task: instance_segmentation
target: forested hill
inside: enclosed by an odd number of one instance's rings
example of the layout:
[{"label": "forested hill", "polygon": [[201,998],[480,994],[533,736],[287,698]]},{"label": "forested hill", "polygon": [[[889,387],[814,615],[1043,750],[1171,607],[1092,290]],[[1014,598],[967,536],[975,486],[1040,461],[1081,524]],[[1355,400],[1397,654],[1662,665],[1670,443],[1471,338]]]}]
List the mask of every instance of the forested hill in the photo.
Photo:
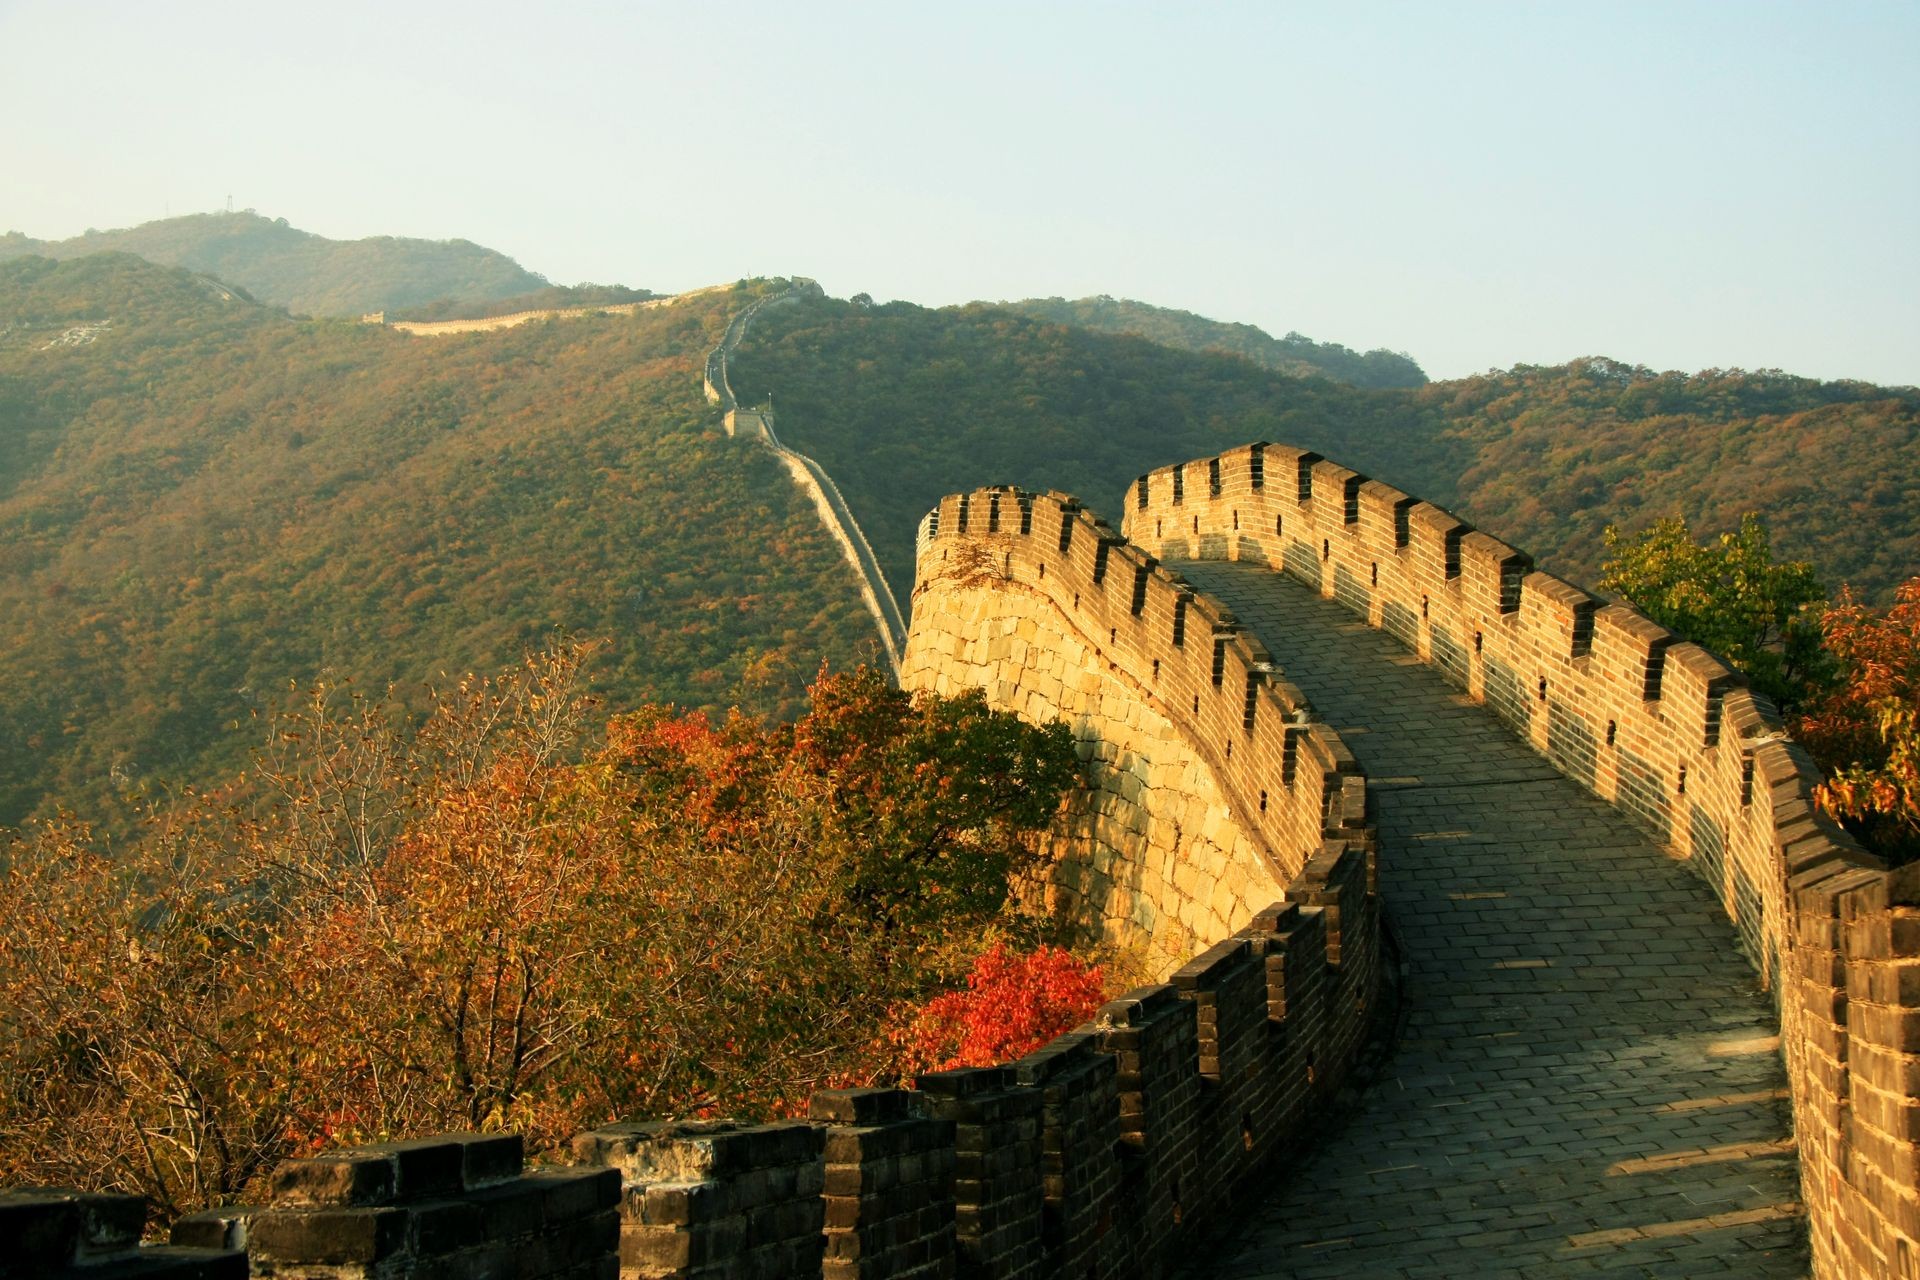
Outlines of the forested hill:
[{"label": "forested hill", "polygon": [[724,438],[700,392],[701,359],[744,297],[723,290],[644,312],[430,340],[345,321],[294,321],[188,273],[113,253],[57,263],[34,257],[0,263],[0,725],[0,826],[58,803],[93,818],[108,813],[107,796],[158,782],[208,785],[227,775],[261,739],[252,717],[326,671],[377,692],[391,680],[412,695],[439,673],[495,669],[560,631],[609,640],[595,677],[613,708],[649,699],[790,714],[822,659],[844,668],[872,652],[871,630],[847,567],[777,461],[752,443]]},{"label": "forested hill", "polygon": [[[700,394],[700,363],[733,310],[780,281],[708,293],[645,311],[433,340],[340,320],[297,321],[204,277],[116,253],[55,262],[31,256],[0,263],[0,724],[0,826],[57,803],[98,816],[110,795],[164,781],[209,785],[240,765],[260,733],[249,721],[325,671],[413,691],[435,672],[496,669],[556,629],[610,639],[597,676],[614,706],[651,699],[788,714],[822,659],[843,667],[875,651],[847,566],[782,468],[763,448],[721,437]],[[1848,580],[1880,600],[1920,562],[1920,392],[1758,373],[1661,374],[1598,359],[1410,388],[1360,388],[1265,370],[1242,358],[1044,321],[986,304],[940,310],[806,298],[764,313],[733,362],[733,387],[749,404],[774,395],[782,438],[818,459],[838,482],[904,598],[918,518],[944,493],[991,482],[1068,490],[1116,521],[1127,484],[1148,469],[1260,438],[1308,447],[1457,511],[1579,582],[1597,577],[1601,527],[1683,513],[1704,533],[1758,510],[1786,555],[1812,559],[1831,588]]]},{"label": "forested hill", "polygon": [[290,227],[284,219],[271,219],[249,212],[192,214],[54,242],[38,241],[15,231],[0,237],[0,260],[28,254],[64,260],[102,252],[130,252],[152,262],[210,274],[268,304],[284,307],[298,315],[356,317],[368,312],[417,307],[447,299],[476,302],[516,297],[549,287],[546,280],[498,252],[464,240],[438,241],[380,236],[350,241],[333,240]]},{"label": "forested hill", "polygon": [[1920,398],[1914,391],[1737,371],[1681,376],[1596,359],[1403,389],[1362,389],[1255,368],[1248,361],[1050,323],[984,304],[932,311],[900,302],[867,308],[825,299],[768,312],[735,359],[733,383],[745,399],[774,394],[782,438],[823,463],[856,511],[900,595],[911,582],[913,526],[941,494],[991,482],[1067,490],[1117,523],[1124,486],[1147,469],[1259,438],[1307,447],[1445,506],[1534,554],[1544,566],[1588,584],[1598,578],[1601,530],[1610,520],[1635,529],[1665,515],[1684,514],[1703,532],[1733,527],[1746,509],[1768,520],[1783,554],[1813,560],[1830,588],[1847,581],[1879,600],[1920,561]]},{"label": "forested hill", "polygon": [[1359,387],[1419,387],[1429,380],[1416,362],[1407,355],[1378,348],[1361,353],[1336,343],[1319,343],[1293,331],[1278,340],[1251,324],[1217,321],[1189,312],[1104,295],[1068,301],[1059,297],[998,304],[1028,316],[1094,330],[1139,335],[1162,345],[1190,351],[1216,351],[1239,356],[1268,369],[1298,376],[1321,376]]},{"label": "forested hill", "polygon": [[1846,583],[1886,604],[1895,585],[1920,569],[1920,391],[1856,382],[1822,382],[1772,371],[1713,370],[1690,375],[1632,367],[1608,359],[1587,359],[1556,367],[1524,367],[1431,386],[1416,395],[1437,414],[1449,439],[1470,449],[1473,460],[1456,481],[1465,508],[1489,528],[1590,580],[1605,554],[1601,533],[1610,521],[1635,530],[1678,512],[1701,534],[1734,528],[1750,510],[1764,517],[1782,554],[1812,561],[1830,590]]},{"label": "forested hill", "polygon": [[1453,495],[1436,478],[1460,475],[1473,460],[1466,446],[1439,436],[1430,410],[1406,393],[1356,389],[1321,378],[1289,378],[1227,354],[1183,351],[1134,336],[1104,333],[1036,319],[988,303],[936,310],[896,302],[868,308],[829,299],[810,299],[765,313],[731,364],[733,388],[747,404],[773,394],[782,441],[816,458],[835,479],[875,546],[898,598],[911,587],[915,523],[942,495],[987,483],[1070,491],[1117,525],[1124,486],[1147,470],[1260,438],[1319,449],[1349,464],[1443,501]]}]

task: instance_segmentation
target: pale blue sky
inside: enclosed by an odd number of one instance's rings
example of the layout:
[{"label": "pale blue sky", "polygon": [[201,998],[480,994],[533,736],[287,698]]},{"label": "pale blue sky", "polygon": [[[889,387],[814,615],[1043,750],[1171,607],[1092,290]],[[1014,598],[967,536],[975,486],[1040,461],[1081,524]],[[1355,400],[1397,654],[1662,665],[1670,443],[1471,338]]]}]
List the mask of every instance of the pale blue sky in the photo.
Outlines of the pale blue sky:
[{"label": "pale blue sky", "polygon": [[1598,353],[1663,368],[1780,367],[1810,375],[1920,384],[1920,3],[1378,4],[733,4],[253,3],[0,0],[0,226],[48,239],[224,205],[251,207],[328,236],[467,237],[550,277],[677,289],[752,274],[810,274],[832,291],[939,304],[969,299],[1113,293],[1331,341],[1408,350],[1436,377]]}]

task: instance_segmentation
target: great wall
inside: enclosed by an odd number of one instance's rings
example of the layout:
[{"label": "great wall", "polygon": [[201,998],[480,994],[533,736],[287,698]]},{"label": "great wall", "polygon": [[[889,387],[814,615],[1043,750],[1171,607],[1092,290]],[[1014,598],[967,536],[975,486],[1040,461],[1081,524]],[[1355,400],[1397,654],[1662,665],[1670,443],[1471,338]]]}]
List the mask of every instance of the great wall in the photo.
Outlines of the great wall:
[{"label": "great wall", "polygon": [[[747,333],[754,318],[765,309],[819,289],[811,281],[796,281],[785,293],[757,299],[732,316],[720,340],[708,354],[703,366],[703,391],[709,403],[720,407],[725,433],[759,441],[774,454],[809,501],[855,575],[857,593],[875,624],[880,654],[892,675],[898,678],[907,626],[891,589],[856,517],[828,473],[815,460],[784,445],[775,434],[773,407],[744,408],[739,405],[730,384],[728,365],[730,354]],[[534,322],[637,313],[674,305],[730,287],[715,285],[639,302],[525,311],[477,319],[437,321],[388,320],[384,313],[370,313],[361,320],[413,336],[438,337],[495,331]]]},{"label": "great wall", "polygon": [[576,307],[527,310],[489,317],[435,321],[389,320],[383,311],[362,315],[362,323],[378,325],[412,336],[437,337],[502,330],[537,321],[565,320],[594,316],[634,315],[640,312],[672,306],[694,298],[724,290],[729,286],[715,285],[666,296],[627,303],[589,305]]},{"label": "great wall", "polygon": [[[911,688],[983,688],[994,705],[1073,725],[1089,780],[1056,827],[1052,903],[1162,975],[1015,1064],[923,1075],[913,1088],[816,1094],[809,1119],[762,1126],[685,1120],[612,1126],[576,1138],[568,1162],[526,1172],[517,1138],[456,1135],[331,1153],[283,1165],[264,1205],[213,1210],[176,1223],[171,1246],[139,1247],[135,1198],[31,1191],[0,1194],[0,1275],[154,1276],[953,1277],[1752,1275],[1920,1277],[1920,868],[1887,869],[1812,810],[1813,768],[1769,706],[1710,653],[1532,567],[1525,556],[1429,505],[1309,453],[1257,443],[1140,477],[1117,531],[1065,495],[992,488],[945,498],[923,525],[901,680]],[[1398,1048],[1368,1083],[1355,1075],[1388,1018],[1399,1002]]]},{"label": "great wall", "polygon": [[856,576],[858,595],[873,621],[889,672],[898,678],[906,636],[906,625],[890,587],[856,518],[828,473],[811,458],[781,444],[775,432],[772,404],[746,409],[737,403],[729,378],[729,357],[762,310],[799,298],[805,292],[819,292],[811,282],[797,282],[789,291],[755,301],[730,320],[721,340],[708,355],[703,371],[703,389],[709,403],[721,408],[726,434],[759,440],[785,465],[796,486],[808,496],[823,524]]}]

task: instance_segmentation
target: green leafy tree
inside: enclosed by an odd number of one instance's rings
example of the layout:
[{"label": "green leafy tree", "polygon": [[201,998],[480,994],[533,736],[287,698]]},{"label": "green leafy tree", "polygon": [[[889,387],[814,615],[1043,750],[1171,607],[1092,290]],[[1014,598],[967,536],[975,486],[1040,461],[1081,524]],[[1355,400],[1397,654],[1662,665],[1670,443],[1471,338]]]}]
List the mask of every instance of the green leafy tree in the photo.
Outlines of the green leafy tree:
[{"label": "green leafy tree", "polygon": [[1755,687],[1789,709],[1802,705],[1821,685],[1825,662],[1817,619],[1810,609],[1825,596],[1810,563],[1775,561],[1767,528],[1754,514],[1747,514],[1737,530],[1698,544],[1683,517],[1664,519],[1634,538],[1609,525],[1604,537],[1610,556],[1603,568],[1601,588],[1618,593],[1649,617],[1680,636],[1709,648],[1747,675]]}]

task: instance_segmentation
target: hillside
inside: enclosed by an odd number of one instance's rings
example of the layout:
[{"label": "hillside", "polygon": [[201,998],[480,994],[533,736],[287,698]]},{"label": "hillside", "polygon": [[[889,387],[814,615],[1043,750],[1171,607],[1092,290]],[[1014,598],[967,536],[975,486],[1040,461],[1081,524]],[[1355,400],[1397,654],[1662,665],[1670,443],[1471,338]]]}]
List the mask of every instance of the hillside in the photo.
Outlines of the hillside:
[{"label": "hillside", "polygon": [[631,317],[593,317],[459,338],[423,340],[348,321],[296,322],[184,272],[115,253],[58,263],[30,257],[0,264],[0,720],[0,826],[55,803],[95,817],[111,795],[155,784],[210,784],[243,762],[261,732],[250,720],[323,672],[411,692],[440,672],[495,669],[558,632],[610,639],[595,672],[598,688],[615,706],[649,698],[790,715],[822,659],[847,667],[871,650],[870,628],[837,552],[778,464],[754,445],[721,437],[700,392],[701,359],[741,300],[723,290]]},{"label": "hillside", "polygon": [[756,328],[735,362],[735,386],[749,402],[774,394],[783,439],[818,459],[834,476],[881,554],[898,595],[910,584],[914,524],[942,493],[991,482],[1067,490],[1117,522],[1124,486],[1145,470],[1258,438],[1308,447],[1445,506],[1534,554],[1543,566],[1588,584],[1598,578],[1601,530],[1610,520],[1634,529],[1679,512],[1703,530],[1733,527],[1746,509],[1767,519],[1782,554],[1812,560],[1831,588],[1846,581],[1882,601],[1920,558],[1920,393],[1855,383],[1820,383],[1773,372],[1670,375],[1596,359],[1410,388],[1358,388],[1256,368],[1246,360],[1049,323],[983,304],[934,311],[898,303],[868,309],[823,299],[781,309]]},{"label": "hillside", "polygon": [[1509,539],[1591,582],[1605,554],[1602,533],[1609,521],[1635,531],[1678,512],[1701,532],[1734,528],[1749,510],[1765,518],[1781,555],[1812,561],[1830,591],[1847,582],[1881,604],[1890,601],[1893,587],[1920,568],[1920,391],[1854,382],[1825,383],[1772,371],[1657,372],[1604,359],[1587,359],[1552,368],[1525,367],[1427,387],[1415,397],[1442,417],[1446,439],[1470,447],[1474,461],[1457,478],[1464,511]]},{"label": "hillside", "polygon": [[[789,715],[822,659],[841,667],[872,653],[873,637],[836,550],[777,462],[749,442],[719,437],[699,392],[700,361],[744,295],[712,292],[641,313],[430,341],[348,321],[297,321],[200,276],[115,253],[58,262],[28,256],[0,264],[0,656],[0,826],[58,802],[97,815],[111,795],[217,780],[242,762],[259,733],[248,721],[324,671],[411,689],[440,670],[494,669],[555,630],[611,638],[596,677],[615,704],[652,698]],[[1881,601],[1920,557],[1920,393],[1762,373],[1663,374],[1597,359],[1409,388],[1360,388],[1263,369],[1242,358],[1054,323],[983,304],[940,310],[809,298],[766,313],[736,357],[732,382],[748,404],[774,396],[782,437],[826,466],[854,509],[904,601],[917,521],[944,492],[999,481],[1070,491],[1116,521],[1125,487],[1144,470],[1258,438],[1308,446],[1457,511],[1579,582],[1597,578],[1601,527],[1683,513],[1701,530],[1730,527],[1750,508],[1770,521],[1780,550]]]},{"label": "hillside", "polygon": [[470,303],[516,297],[547,288],[549,282],[499,253],[464,240],[438,241],[380,236],[350,241],[332,240],[290,227],[286,221],[246,212],[194,214],[146,223],[129,229],[93,232],[58,242],[38,241],[15,231],[0,237],[0,260],[29,255],[65,260],[103,252],[129,252],[155,263],[209,274],[243,289],[258,300],[306,316],[356,317],[371,311],[404,309],[455,298]]},{"label": "hillside", "polygon": [[911,585],[915,524],[943,494],[984,484],[1005,483],[1071,492],[1117,524],[1124,486],[1144,471],[1257,438],[1307,445],[1402,484],[1435,492],[1434,477],[1459,475],[1471,460],[1464,446],[1439,436],[1429,411],[1403,393],[1356,389],[1320,378],[1302,379],[1269,372],[1235,356],[1173,349],[1141,338],[1063,326],[983,303],[936,311],[898,302],[870,308],[819,298],[769,312],[756,326],[733,363],[733,386],[747,404],[773,394],[782,440],[816,458],[832,474],[874,544],[899,599]]},{"label": "hillside", "polygon": [[1361,353],[1336,343],[1319,343],[1293,331],[1279,340],[1250,324],[1217,321],[1188,312],[1105,295],[1068,301],[1058,297],[998,304],[1034,318],[1105,332],[1131,334],[1180,350],[1234,354],[1268,369],[1297,376],[1319,376],[1360,387],[1419,387],[1429,380],[1416,362],[1406,354],[1377,349]]}]

